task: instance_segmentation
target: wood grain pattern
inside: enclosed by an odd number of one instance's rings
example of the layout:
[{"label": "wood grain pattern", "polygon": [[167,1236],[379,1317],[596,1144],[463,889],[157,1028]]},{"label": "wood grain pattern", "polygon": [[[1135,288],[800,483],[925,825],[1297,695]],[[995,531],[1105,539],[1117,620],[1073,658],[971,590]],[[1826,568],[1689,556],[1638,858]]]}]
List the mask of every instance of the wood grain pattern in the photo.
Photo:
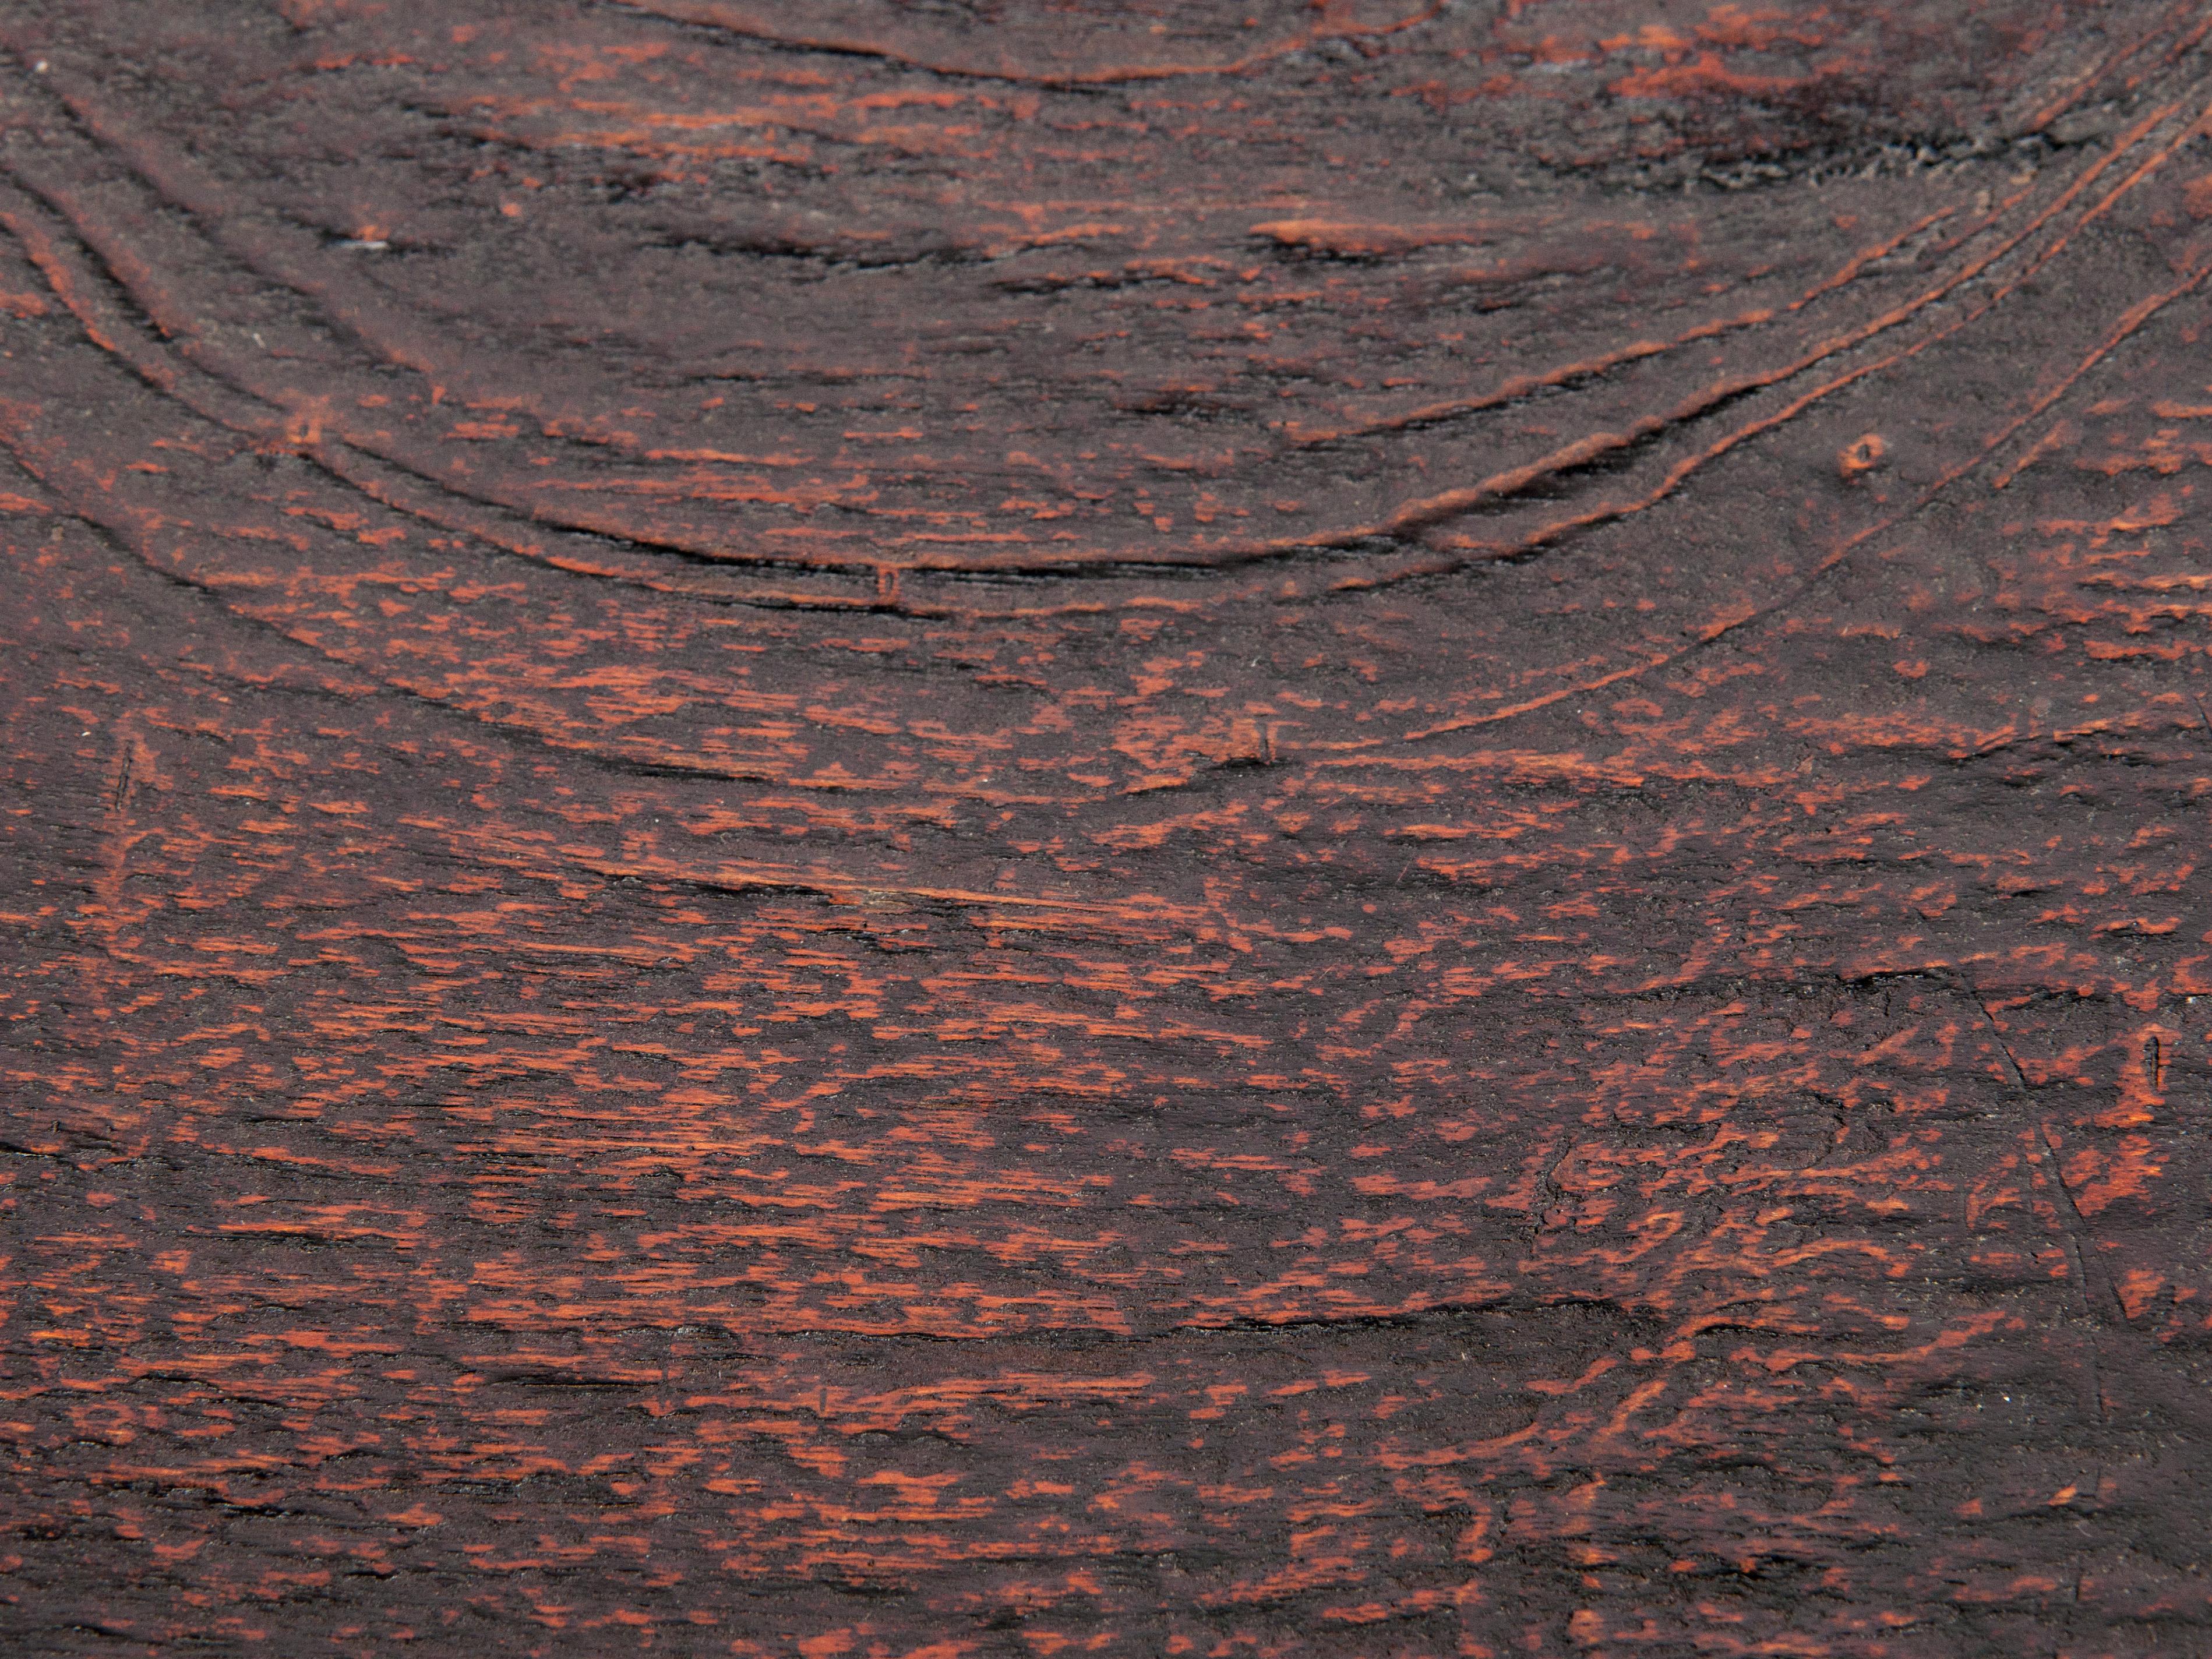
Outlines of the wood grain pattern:
[{"label": "wood grain pattern", "polygon": [[15,1],[0,10],[0,703],[3,707],[0,1644],[23,1654],[977,1656],[2116,1656],[2212,1652],[2212,1202],[2207,472],[2212,462],[2212,10],[2197,0],[1147,0]]}]

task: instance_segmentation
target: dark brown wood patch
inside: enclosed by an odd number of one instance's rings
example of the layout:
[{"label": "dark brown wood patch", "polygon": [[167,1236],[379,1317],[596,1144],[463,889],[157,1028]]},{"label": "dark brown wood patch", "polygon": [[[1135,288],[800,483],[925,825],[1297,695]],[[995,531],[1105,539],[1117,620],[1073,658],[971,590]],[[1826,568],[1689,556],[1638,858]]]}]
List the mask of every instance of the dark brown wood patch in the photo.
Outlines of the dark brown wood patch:
[{"label": "dark brown wood patch", "polygon": [[0,4],[0,1648],[28,1655],[714,1654],[818,1658],[2185,1655],[2212,1652],[2212,908],[2205,901],[2212,581],[2212,11],[2200,0],[192,0]]}]

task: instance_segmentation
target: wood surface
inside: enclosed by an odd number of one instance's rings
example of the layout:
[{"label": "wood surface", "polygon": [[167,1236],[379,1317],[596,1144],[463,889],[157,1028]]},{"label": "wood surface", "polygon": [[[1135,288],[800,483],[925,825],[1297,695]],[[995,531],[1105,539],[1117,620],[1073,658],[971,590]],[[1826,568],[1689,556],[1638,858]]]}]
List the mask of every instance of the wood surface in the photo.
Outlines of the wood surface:
[{"label": "wood surface", "polygon": [[2212,7],[2199,0],[7,0],[0,5],[1,911],[0,1647],[11,1654],[977,1656],[2185,1656],[2212,1653],[2212,908],[2204,902],[2212,624]]}]

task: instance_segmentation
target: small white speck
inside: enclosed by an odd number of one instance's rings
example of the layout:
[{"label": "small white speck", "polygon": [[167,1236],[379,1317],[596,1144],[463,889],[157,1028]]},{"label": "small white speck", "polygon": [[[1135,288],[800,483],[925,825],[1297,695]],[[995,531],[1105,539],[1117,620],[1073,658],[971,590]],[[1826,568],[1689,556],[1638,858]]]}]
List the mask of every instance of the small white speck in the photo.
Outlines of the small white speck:
[{"label": "small white speck", "polygon": [[35,62],[33,68],[34,73],[44,74],[48,71],[49,66],[46,60],[40,59]]},{"label": "small white speck", "polygon": [[386,250],[390,246],[387,240],[377,240],[355,239],[338,242],[338,246],[348,251],[357,252],[374,252]]}]

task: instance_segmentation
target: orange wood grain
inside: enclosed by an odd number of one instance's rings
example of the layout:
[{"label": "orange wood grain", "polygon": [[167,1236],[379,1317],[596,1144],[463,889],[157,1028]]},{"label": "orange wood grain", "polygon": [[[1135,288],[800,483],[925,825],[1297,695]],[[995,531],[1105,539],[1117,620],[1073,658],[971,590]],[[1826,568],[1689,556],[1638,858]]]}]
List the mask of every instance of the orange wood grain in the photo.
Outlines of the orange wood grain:
[{"label": "orange wood grain", "polygon": [[1112,5],[289,0],[170,7],[25,0],[0,11],[0,1644],[25,1654],[979,1656],[2172,1656],[2212,1650],[2204,1491],[2212,1476],[2212,919],[2204,899],[2212,439],[2212,13],[2203,5],[1946,0]]}]

